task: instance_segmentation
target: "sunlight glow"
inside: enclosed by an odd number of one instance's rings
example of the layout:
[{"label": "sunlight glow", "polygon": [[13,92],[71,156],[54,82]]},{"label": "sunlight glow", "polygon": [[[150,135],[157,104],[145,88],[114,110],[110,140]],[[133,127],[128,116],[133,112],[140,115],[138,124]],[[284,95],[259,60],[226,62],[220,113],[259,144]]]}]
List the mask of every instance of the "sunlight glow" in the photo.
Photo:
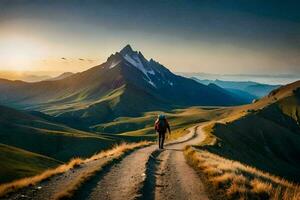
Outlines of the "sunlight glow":
[{"label": "sunlight glow", "polygon": [[34,62],[39,59],[41,59],[44,55],[46,51],[45,47],[41,44],[39,42],[35,41],[32,39],[23,37],[15,36],[9,36],[11,37],[1,38],[0,41],[0,58],[2,62],[0,63],[2,64],[0,68],[3,69],[14,70],[18,71],[31,70]]}]

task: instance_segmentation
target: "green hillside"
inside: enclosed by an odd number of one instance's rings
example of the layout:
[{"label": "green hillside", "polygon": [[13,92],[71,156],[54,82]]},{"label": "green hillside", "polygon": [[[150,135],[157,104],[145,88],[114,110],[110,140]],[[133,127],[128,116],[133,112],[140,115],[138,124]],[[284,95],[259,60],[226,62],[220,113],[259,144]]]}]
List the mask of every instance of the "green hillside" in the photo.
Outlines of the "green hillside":
[{"label": "green hillside", "polygon": [[[249,109],[248,114],[234,121],[224,124],[216,123],[212,130],[213,137],[215,137],[217,142],[212,146],[206,146],[205,149],[229,159],[237,160],[254,167],[299,183],[300,181],[300,129],[299,124],[300,98],[299,91],[300,82],[295,83],[284,87],[272,92],[260,102],[258,102],[252,106],[260,109]],[[263,107],[257,107],[257,105],[264,105]]]},{"label": "green hillside", "polygon": [[102,149],[109,148],[114,143],[118,142],[118,138],[115,137],[103,136],[99,134],[94,134],[87,132],[76,130],[65,125],[46,120],[42,118],[36,117],[29,114],[6,107],[0,106],[0,139],[1,143],[23,149],[32,152],[51,157],[61,161],[66,161],[73,157],[78,156],[86,157]]},{"label": "green hillside", "polygon": [[62,163],[51,158],[34,153],[0,143],[0,156],[1,160],[0,165],[1,170],[0,171],[0,184],[6,182],[21,178],[35,175],[47,169],[52,168]]}]

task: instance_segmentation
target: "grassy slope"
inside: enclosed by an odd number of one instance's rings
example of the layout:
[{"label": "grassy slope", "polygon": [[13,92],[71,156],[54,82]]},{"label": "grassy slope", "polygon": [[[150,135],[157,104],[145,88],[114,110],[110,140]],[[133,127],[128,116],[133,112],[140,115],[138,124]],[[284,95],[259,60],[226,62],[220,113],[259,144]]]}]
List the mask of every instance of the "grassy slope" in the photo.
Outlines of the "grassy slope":
[{"label": "grassy slope", "polygon": [[271,93],[260,101],[254,104],[238,108],[239,112],[238,116],[229,118],[228,122],[224,124],[218,123],[212,128],[212,133],[211,138],[215,139],[214,145],[204,147],[209,151],[230,159],[237,160],[260,169],[296,182],[300,182],[300,158],[299,160],[300,146],[299,111],[300,109],[299,93],[295,92],[295,89],[300,86],[300,81],[283,87]]},{"label": "grassy slope", "polygon": [[1,170],[0,171],[0,183],[8,182],[17,179],[21,178],[35,175],[47,169],[52,168],[58,166],[61,162],[48,157],[37,154],[17,148],[11,146],[5,145],[0,143],[0,156],[1,160],[0,165]]},{"label": "grassy slope", "polygon": [[44,119],[37,117],[12,109],[4,107],[0,107],[0,139],[1,143],[17,147],[26,150],[47,156],[63,161],[66,161],[75,156],[87,157],[102,149],[108,148],[114,143],[118,142],[118,138],[99,135],[73,129],[64,125],[44,120]]}]

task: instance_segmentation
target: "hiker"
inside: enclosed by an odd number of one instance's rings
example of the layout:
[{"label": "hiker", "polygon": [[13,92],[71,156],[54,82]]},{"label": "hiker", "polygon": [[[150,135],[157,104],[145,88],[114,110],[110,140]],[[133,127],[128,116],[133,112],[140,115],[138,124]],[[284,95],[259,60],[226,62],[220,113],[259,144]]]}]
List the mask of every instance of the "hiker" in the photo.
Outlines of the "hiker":
[{"label": "hiker", "polygon": [[167,129],[170,135],[171,132],[170,127],[168,122],[165,116],[163,115],[159,115],[158,118],[155,123],[155,131],[158,132],[159,136],[159,148],[162,149],[163,149],[163,148],[165,137],[167,131]]}]

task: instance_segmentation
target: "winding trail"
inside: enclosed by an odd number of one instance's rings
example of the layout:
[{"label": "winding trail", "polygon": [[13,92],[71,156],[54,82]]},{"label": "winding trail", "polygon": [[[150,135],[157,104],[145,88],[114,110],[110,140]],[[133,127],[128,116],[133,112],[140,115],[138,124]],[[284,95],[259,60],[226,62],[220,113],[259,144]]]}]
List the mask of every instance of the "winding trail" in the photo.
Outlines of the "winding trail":
[{"label": "winding trail", "polygon": [[129,200],[134,199],[178,199],[182,200],[187,199],[208,199],[204,189],[204,187],[197,174],[186,162],[182,151],[186,145],[199,143],[203,138],[200,127],[196,127],[190,128],[190,133],[176,141],[166,145],[164,150],[157,150],[157,145],[153,145],[136,151],[123,159],[120,163],[114,166],[94,185],[92,191],[84,198],[90,200],[96,200],[100,199],[107,200],[121,200],[125,199]]},{"label": "winding trail", "polygon": [[[183,148],[187,145],[200,143],[204,138],[202,131],[203,124],[199,124],[201,125],[190,128],[188,134],[171,143],[166,144],[164,150],[158,150],[157,145],[153,145],[138,149],[124,156],[115,162],[105,168],[92,177],[92,179],[83,184],[76,192],[72,199],[99,200],[112,200],[155,199],[160,200],[171,199],[186,200],[190,199],[197,200],[208,199],[204,186],[196,172],[186,163],[183,153]],[[15,194],[10,195],[7,199],[55,199],[55,195],[65,188],[64,186],[75,180],[78,175],[94,168],[98,168],[111,157],[107,157],[99,160],[87,163],[78,168],[69,171],[63,174],[52,177],[50,180],[42,182],[38,185],[23,189]]]}]

